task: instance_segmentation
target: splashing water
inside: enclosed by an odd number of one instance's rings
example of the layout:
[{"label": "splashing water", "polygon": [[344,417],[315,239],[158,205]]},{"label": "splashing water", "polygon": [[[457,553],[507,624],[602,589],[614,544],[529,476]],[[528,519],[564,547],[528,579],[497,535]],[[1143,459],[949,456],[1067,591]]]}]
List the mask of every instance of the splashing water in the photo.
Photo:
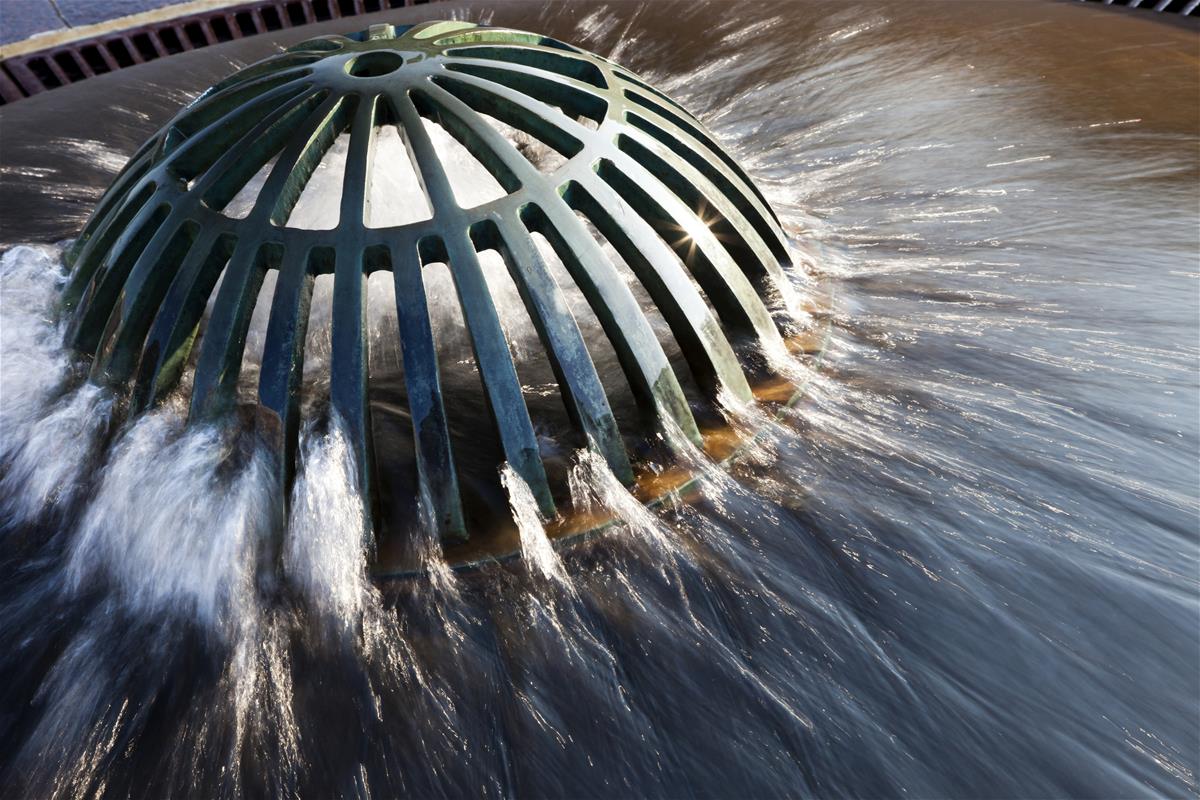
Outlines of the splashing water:
[{"label": "splashing water", "polygon": [[366,536],[368,525],[358,491],[351,453],[341,426],[335,422],[324,436],[306,431],[300,474],[294,486],[284,561],[284,570],[291,583],[315,603],[320,611],[345,625],[360,621],[365,603],[376,600],[374,591],[366,579]]},{"label": "splashing water", "polygon": [[601,456],[592,450],[580,450],[576,454],[569,478],[570,491],[575,509],[585,512],[608,512],[628,528],[628,532],[653,546],[662,555],[673,554],[670,531],[653,512],[648,509],[617,479]]},{"label": "splashing water", "polygon": [[[1181,796],[1197,792],[1197,598],[1200,453],[1195,226],[1185,224],[1197,205],[1196,75],[1160,55],[1189,52],[1184,30],[1065,4],[949,4],[933,15],[918,5],[655,4],[575,7],[502,5],[496,22],[545,32],[624,62],[698,113],[762,186],[794,241],[796,295],[805,297],[808,271],[836,285],[832,336],[821,373],[783,362],[807,398],[777,422],[725,401],[729,423],[760,435],[742,462],[721,470],[681,445],[680,459],[705,476],[697,501],[647,511],[590,451],[573,454],[569,485],[575,510],[615,514],[621,524],[578,550],[553,552],[531,496],[510,471],[504,477],[527,565],[457,575],[428,547],[428,575],[378,587],[367,578],[362,518],[338,425],[319,418],[321,365],[304,381],[310,417],[288,515],[271,504],[271,466],[238,427],[186,429],[175,402],[113,431],[113,398],[79,385],[54,309],[63,277],[58,246],[14,246],[0,256],[0,566],[0,786],[23,796],[918,796]],[[54,198],[94,197],[95,187],[70,184],[79,162],[45,166],[30,154],[30,165],[3,165],[7,190],[50,181]],[[135,97],[114,105],[124,154],[152,127]],[[453,282],[431,274],[430,305],[454,309]],[[112,149],[79,151],[89,170],[113,171]],[[313,335],[328,335],[328,297],[318,283]],[[144,95],[185,97],[195,79],[180,66],[177,83]],[[260,585],[260,560],[282,561],[281,585]],[[528,329],[505,325],[517,354]],[[165,82],[184,56],[159,61]]]},{"label": "splashing water", "polygon": [[219,474],[233,447],[226,432],[214,427],[201,427],[181,434],[167,413],[144,416],[117,445],[72,542],[67,568],[71,583],[77,588],[100,577],[113,581],[132,608],[142,611],[169,611],[219,630],[252,616],[255,603],[254,579],[260,547],[269,535],[273,501],[261,456],[254,454],[229,477]]},{"label": "splashing water", "polygon": [[4,388],[4,402],[0,409],[0,426],[6,451],[26,439],[40,414],[66,376],[69,362],[60,345],[61,335],[54,323],[53,308],[57,289],[66,279],[59,261],[61,250],[56,247],[17,246],[7,250],[0,258],[0,276],[4,289],[0,299],[5,335],[0,338],[0,379]]},{"label": "splashing water", "polygon": [[546,533],[533,492],[515,471],[506,462],[500,469],[501,482],[508,495],[511,509],[519,532],[522,558],[543,577],[564,583],[568,580],[563,570],[563,566]]}]

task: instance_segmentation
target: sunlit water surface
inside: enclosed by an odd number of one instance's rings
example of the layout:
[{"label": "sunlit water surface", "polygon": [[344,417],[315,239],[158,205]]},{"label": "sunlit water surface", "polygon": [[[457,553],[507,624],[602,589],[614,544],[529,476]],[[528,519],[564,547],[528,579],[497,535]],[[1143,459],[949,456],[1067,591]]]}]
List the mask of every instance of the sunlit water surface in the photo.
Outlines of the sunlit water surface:
[{"label": "sunlit water surface", "polygon": [[[455,14],[546,31],[630,65],[693,108],[762,184],[810,274],[835,286],[832,343],[803,403],[778,421],[738,418],[766,433],[734,469],[709,468],[699,501],[649,513],[592,456],[574,455],[569,480],[576,505],[616,512],[625,524],[589,547],[555,553],[514,476],[504,473],[527,558],[516,566],[457,576],[427,547],[428,575],[382,590],[368,580],[348,449],[335,424],[306,427],[278,582],[257,569],[273,508],[268,465],[229,428],[184,428],[182,400],[126,424],[112,395],[80,382],[53,309],[64,276],[58,244],[23,244],[20,212],[7,211],[0,279],[0,494],[0,793],[9,796],[557,796],[1186,796],[1197,792],[1198,462],[1197,72],[1195,32],[1063,4],[690,5],[469,8]],[[103,182],[10,162],[4,179],[56,198],[90,197]],[[76,141],[72,157],[109,176],[124,158],[105,141]],[[132,147],[154,127],[129,111],[118,140]],[[180,79],[159,89],[171,109],[203,87]],[[320,390],[319,352],[305,383]]]}]

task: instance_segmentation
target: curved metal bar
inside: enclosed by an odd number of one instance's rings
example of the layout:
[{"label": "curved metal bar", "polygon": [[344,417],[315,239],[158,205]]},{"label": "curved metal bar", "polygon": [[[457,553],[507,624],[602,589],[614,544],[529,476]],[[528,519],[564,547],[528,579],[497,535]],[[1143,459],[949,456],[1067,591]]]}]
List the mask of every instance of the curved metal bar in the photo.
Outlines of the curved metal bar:
[{"label": "curved metal bar", "polygon": [[734,331],[754,333],[764,344],[782,346],[781,336],[762,300],[727,252],[715,238],[705,222],[687,207],[647,170],[623,153],[614,160],[601,158],[595,173],[619,193],[658,234],[689,269],[726,325]]},{"label": "curved metal bar", "polygon": [[507,220],[499,220],[488,238],[493,238],[505,261],[547,353],[568,412],[591,446],[600,453],[620,480],[626,483],[633,481],[633,475],[616,422],[584,341],[562,293],[527,232]]},{"label": "curved metal bar", "polygon": [[[124,287],[120,290],[122,302],[113,307],[104,329],[110,332],[109,341],[121,340],[117,363],[110,363],[108,358],[98,358],[92,375],[114,381],[126,380],[132,368],[132,348],[139,346],[149,324],[149,318],[130,316],[130,311],[162,296],[167,286],[167,265],[179,262],[179,258],[167,257],[166,248],[178,247],[177,236],[188,216],[193,214],[202,197],[207,201],[217,195],[216,201],[209,204],[220,208],[285,144],[293,126],[288,124],[316,104],[321,93],[314,93],[297,104],[290,106],[282,114],[270,116],[244,137],[210,169],[197,179],[191,191],[174,204],[170,216],[133,267],[127,279],[122,275],[104,275],[104,285],[110,294],[118,291],[111,284],[124,280]],[[339,104],[331,99],[326,101],[324,117],[318,113],[308,123],[314,130]],[[105,305],[93,297],[88,302],[83,320],[103,310]],[[150,298],[142,296],[144,289],[149,290]]]},{"label": "curved metal bar", "polygon": [[278,477],[281,486],[289,487],[293,477],[298,446],[299,412],[299,386],[303,371],[305,345],[314,281],[310,268],[310,253],[285,251],[278,272],[262,354],[258,388],[258,404],[262,412],[258,416],[260,436],[281,455],[277,463]]},{"label": "curved metal bar", "polygon": [[198,177],[188,193],[188,200],[202,199],[205,205],[214,210],[221,211],[270,160],[296,139],[297,132],[309,132],[308,141],[319,137],[341,106],[343,99],[318,90],[302,96],[290,103],[283,113],[270,115],[228,149],[215,164]]},{"label": "curved metal bar", "polygon": [[398,324],[409,407],[413,427],[418,477],[427,496],[436,532],[444,543],[464,541],[468,538],[441,387],[436,350],[433,339],[419,256],[415,245],[392,248],[389,255],[394,279]]},{"label": "curved metal bar", "polygon": [[574,122],[575,118],[584,117],[589,118],[598,123],[604,121],[610,102],[592,87],[582,82],[564,78],[559,75],[536,69],[518,67],[512,64],[478,60],[461,59],[447,63],[445,68],[456,76],[474,77],[494,85],[508,88],[526,97],[537,97],[544,104],[561,108],[564,114]]},{"label": "curved metal bar", "polygon": [[608,185],[595,176],[583,182],[571,184],[564,196],[568,204],[585,215],[635,273],[663,315],[698,381],[714,389],[723,386],[745,402],[751,398],[750,388],[735,354],[717,320],[684,272],[683,267],[657,232]]},{"label": "curved metal bar", "polygon": [[[105,327],[105,339],[97,350],[91,374],[93,381],[116,385],[128,379],[136,367],[136,358],[157,308],[173,277],[196,242],[201,227],[189,219],[179,219],[177,209],[159,229],[150,244],[140,255],[114,304]],[[205,241],[211,241],[211,234]]]},{"label": "curved metal bar", "polygon": [[189,356],[207,300],[233,250],[235,239],[231,236],[220,236],[213,234],[210,246],[192,248],[172,280],[162,304],[146,338],[132,395],[131,410],[142,411],[154,404],[175,385]]},{"label": "curved metal bar", "polygon": [[554,516],[555,507],[541,460],[536,438],[508,347],[474,248],[463,226],[463,219],[444,170],[414,104],[405,92],[389,94],[391,101],[406,135],[425,190],[447,234],[442,242],[470,336],[480,375],[508,463],[530,488],[543,515]]},{"label": "curved metal bar", "polygon": [[456,61],[475,61],[498,62],[518,65],[539,73],[550,73],[600,89],[609,88],[603,71],[594,60],[580,57],[550,48],[540,48],[517,45],[471,45],[451,48],[445,54]]},{"label": "curved metal bar", "polygon": [[[337,254],[335,266],[331,341],[330,388],[331,408],[342,424],[353,455],[359,496],[364,500],[364,518],[370,520],[373,516],[372,504],[373,454],[368,396],[367,332],[366,317],[367,302],[363,244],[365,205],[369,196],[369,178],[373,153],[374,129],[378,97],[359,98],[352,123],[344,175],[340,212],[342,246]],[[370,530],[364,530],[364,537],[370,536]]]},{"label": "curved metal bar", "polygon": [[[529,109],[521,104],[511,102],[511,98],[493,90],[507,90],[501,85],[481,80],[469,80],[473,76],[455,75],[454,77],[436,76],[431,80],[431,85],[446,90],[479,112],[488,114],[520,131],[529,134],[567,158],[572,158],[583,149],[583,144],[579,137],[567,131],[557,120],[553,121],[543,113],[528,113]],[[587,130],[578,125],[578,131]]]},{"label": "curved metal bar", "polygon": [[158,141],[158,136],[142,146],[129,160],[100,199],[80,234],[67,250],[64,257],[67,264],[74,267],[85,246],[89,244],[97,230],[111,221],[111,211],[123,203],[135,189],[138,182],[153,166],[153,150]]},{"label": "curved metal bar", "polygon": [[649,414],[659,432],[669,429],[664,420],[670,420],[694,444],[700,444],[701,437],[681,386],[659,341],[629,288],[581,221],[569,209],[551,205],[548,209],[528,209],[525,218],[527,226],[545,236],[588,301],[616,352],[626,378],[639,404]]},{"label": "curved metal bar", "polygon": [[120,202],[96,228],[74,260],[72,273],[60,297],[60,302],[65,309],[75,309],[91,282],[97,269],[113,248],[114,244],[126,232],[130,223],[160,189],[155,182],[146,182],[123,197]]},{"label": "curved metal bar", "polygon": [[[222,109],[228,110],[239,105],[247,98],[284,83],[304,77],[312,72],[306,66],[320,60],[324,56],[313,54],[293,55],[281,54],[248,67],[205,91],[190,104],[169,124],[169,128],[178,128],[182,124],[186,126],[180,132],[187,136],[210,124],[225,113]],[[190,125],[194,118],[199,120],[200,125]]]},{"label": "curved metal bar", "polygon": [[267,247],[246,239],[239,241],[230,259],[203,336],[192,386],[189,421],[215,418],[231,410],[234,404],[244,348],[252,312],[267,269]]},{"label": "curved metal bar", "polygon": [[[545,236],[584,295],[612,343],[638,402],[661,430],[663,418],[670,418],[693,442],[699,443],[699,433],[681,388],[659,343],[628,287],[578,219],[560,204],[548,203],[545,208],[531,204],[522,210],[522,219],[530,230]],[[505,175],[517,185],[535,186],[550,194],[555,185],[531,165],[510,141],[486,124],[468,125],[471,107],[442,87],[434,85],[428,88],[428,97],[442,116],[442,123],[453,133],[460,130],[460,141],[499,179]]]},{"label": "curved metal bar", "polygon": [[[727,387],[739,398],[750,400],[749,386],[724,333],[685,274],[679,261],[646,220],[606,183],[588,170],[563,190],[563,198],[576,210],[583,212],[614,246],[636,274],[664,315],[698,379],[713,385],[715,381]],[[549,127],[559,127],[575,137],[591,138],[588,129],[543,103],[506,86],[473,76],[463,75],[462,81],[521,109],[526,120],[539,120]],[[615,149],[598,147],[599,152],[610,152]]]},{"label": "curved metal bar", "polygon": [[758,280],[765,276],[778,287],[786,284],[784,273],[769,244],[737,205],[689,162],[681,158],[672,150],[663,146],[657,139],[632,128],[629,133],[618,134],[617,147],[648,169],[682,201],[701,216],[747,277]]},{"label": "curved metal bar", "polygon": [[347,118],[347,98],[331,94],[308,118],[301,129],[303,135],[293,136],[290,143],[281,153],[262,187],[249,217],[261,222],[264,227],[267,222],[277,226],[285,225],[313,173],[346,124]]},{"label": "curved metal bar", "polygon": [[[71,319],[66,338],[76,349],[94,355],[104,332],[104,325],[112,311],[118,296],[134,264],[151,243],[169,215],[170,207],[153,197],[141,207],[104,258],[79,302],[79,309]],[[173,231],[158,240],[164,244]]]},{"label": "curved metal bar", "polygon": [[[737,162],[706,133],[699,124],[693,124],[669,109],[665,109],[657,102],[647,97],[639,90],[631,87],[624,90],[623,95],[628,100],[632,100],[638,110],[649,115],[658,125],[666,127],[677,135],[681,135],[700,144],[717,159],[716,165],[722,167],[734,176],[741,189],[754,199],[762,211],[768,215],[778,226],[778,220],[766,199]],[[625,103],[626,109],[635,107]]]},{"label": "curved metal bar", "polygon": [[[486,236],[487,244],[500,250],[547,352],[569,414],[590,443],[595,446],[619,478],[627,482],[632,480],[632,472],[609,404],[577,325],[560,290],[526,230],[505,217],[497,218],[476,228],[478,233]],[[544,190],[549,188],[548,182],[502,137],[486,123],[447,109],[443,103],[464,105],[445,91],[434,87],[443,104],[436,105],[439,121],[498,179],[503,178],[513,192],[522,185],[540,185]]]},{"label": "curved metal bar", "polygon": [[782,232],[769,212],[763,211],[755,194],[747,194],[722,166],[714,163],[650,120],[650,114],[643,115],[640,110],[626,110],[625,119],[629,124],[628,134],[635,137],[642,133],[648,134],[656,142],[684,161],[713,186],[717,188],[719,196],[734,206],[754,229],[782,265],[790,264],[790,258]]},{"label": "curved metal bar", "polygon": [[[117,359],[100,357],[94,366],[93,377],[114,381],[126,380],[134,366],[133,348],[139,347],[149,325],[148,314],[131,315],[131,311],[163,297],[170,276],[167,265],[180,262],[178,258],[167,257],[166,248],[178,247],[177,236],[188,216],[194,213],[201,197],[208,197],[213,189],[221,189],[227,196],[237,191],[286,141],[285,134],[291,132],[287,123],[314,106],[321,93],[314,93],[303,101],[263,120],[194,184],[193,191],[175,202],[169,218],[135,264],[121,292],[122,302],[113,308],[106,325],[115,348],[112,355]],[[92,313],[104,307],[93,298],[87,304],[86,311]],[[328,101],[326,105],[335,108],[338,104]],[[112,280],[112,276],[107,276],[105,286]],[[317,123],[310,119],[309,124],[315,128]],[[318,122],[325,117],[313,115]],[[220,205],[228,201],[226,195]]]},{"label": "curved metal bar", "polygon": [[300,69],[286,69],[278,73],[272,69],[251,79],[247,78],[215,93],[205,93],[183,109],[166,127],[162,143],[164,150],[167,154],[181,142],[220,122],[247,102],[271,90],[294,83],[310,75],[312,70]]},{"label": "curved metal bar", "polygon": [[265,130],[269,125],[262,112],[270,108],[268,115],[273,121],[291,110],[292,104],[323,90],[315,90],[306,82],[293,83],[282,85],[252,99],[247,104],[234,109],[179,145],[164,156],[155,167],[154,173],[174,179],[188,181],[197,177],[214,165],[221,157],[229,153],[232,146],[249,132]]}]

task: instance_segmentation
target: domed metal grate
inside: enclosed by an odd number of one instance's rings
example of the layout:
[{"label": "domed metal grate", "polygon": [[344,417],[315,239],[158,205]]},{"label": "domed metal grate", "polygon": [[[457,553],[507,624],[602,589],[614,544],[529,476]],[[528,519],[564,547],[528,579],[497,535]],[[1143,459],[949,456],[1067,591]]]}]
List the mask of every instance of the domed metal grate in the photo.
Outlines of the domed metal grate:
[{"label": "domed metal grate", "polygon": [[[308,308],[316,275],[334,275],[330,403],[351,436],[365,497],[372,491],[365,324],[365,276],[381,269],[394,274],[401,348],[420,479],[444,542],[467,537],[422,278],[422,264],[448,263],[505,458],[531,489],[544,515],[554,514],[554,503],[522,390],[477,253],[500,250],[553,368],[571,419],[622,480],[631,481],[630,462],[582,334],[531,234],[543,234],[596,314],[645,417],[700,443],[700,434],[678,379],[637,300],[582,219],[587,218],[627,262],[666,320],[699,385],[750,401],[752,393],[730,340],[783,345],[766,303],[783,285],[787,253],[783,233],[762,195],[696,119],[670,99],[609,61],[545,36],[460,22],[435,22],[404,28],[381,25],[354,35],[315,38],[238,72],[185,108],[136,153],[101,201],[67,258],[74,267],[64,300],[75,311],[70,334],[75,348],[93,356],[92,380],[132,388],[132,410],[144,410],[176,387],[189,359],[206,306],[224,270],[199,347],[191,388],[190,420],[209,419],[233,408],[250,318],[267,270],[278,270],[256,394],[266,437],[278,448],[282,480],[292,476]],[[379,229],[365,224],[378,128],[399,127],[433,214],[428,220]],[[327,149],[345,131],[349,136],[339,221],[331,230],[300,229],[286,222]],[[435,120],[491,173],[506,195],[469,209],[460,206],[421,118]],[[499,120],[560,153],[566,163],[545,174],[481,115]],[[228,208],[243,187],[270,166],[249,214],[238,219]]]}]

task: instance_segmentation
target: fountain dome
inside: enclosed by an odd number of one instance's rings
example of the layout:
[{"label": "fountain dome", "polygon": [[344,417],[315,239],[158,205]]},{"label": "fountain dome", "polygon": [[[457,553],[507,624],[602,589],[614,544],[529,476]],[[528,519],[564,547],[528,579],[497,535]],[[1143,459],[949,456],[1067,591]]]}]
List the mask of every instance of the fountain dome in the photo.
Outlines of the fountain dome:
[{"label": "fountain dome", "polygon": [[[330,404],[347,430],[368,509],[375,489],[368,396],[366,276],[381,270],[391,272],[421,494],[443,543],[462,542],[468,536],[446,411],[422,278],[424,264],[447,263],[504,459],[529,488],[542,516],[556,513],[531,417],[478,256],[483,250],[499,250],[532,322],[574,427],[620,481],[631,483],[636,472],[584,337],[533,235],[543,235],[590,306],[616,356],[645,426],[700,445],[704,441],[676,371],[634,294],[604,252],[599,234],[628,265],[674,336],[692,378],[711,398],[721,391],[742,402],[754,399],[743,350],[770,351],[785,345],[773,313],[786,290],[787,240],[761,192],[700,122],[670,98],[611,61],[539,34],[444,20],[403,27],[376,25],[353,35],[316,37],[239,71],[200,95],[143,145],[112,184],[67,256],[73,271],[63,299],[71,312],[70,343],[92,358],[92,381],[129,389],[134,413],[152,406],[189,376],[191,421],[211,420],[233,408],[251,314],[267,272],[276,271],[256,396],[258,427],[279,454],[284,484],[294,472],[307,314],[316,277],[333,275]],[[383,226],[370,224],[371,185],[385,166],[373,157],[381,127],[399,130],[429,210],[428,218]],[[321,228],[295,226],[289,219],[319,163],[339,136],[349,136],[336,223]],[[439,125],[502,186],[502,195],[477,205],[461,202],[425,122]],[[555,156],[548,166],[528,157],[530,141]],[[257,175],[257,195],[239,201]]]}]

